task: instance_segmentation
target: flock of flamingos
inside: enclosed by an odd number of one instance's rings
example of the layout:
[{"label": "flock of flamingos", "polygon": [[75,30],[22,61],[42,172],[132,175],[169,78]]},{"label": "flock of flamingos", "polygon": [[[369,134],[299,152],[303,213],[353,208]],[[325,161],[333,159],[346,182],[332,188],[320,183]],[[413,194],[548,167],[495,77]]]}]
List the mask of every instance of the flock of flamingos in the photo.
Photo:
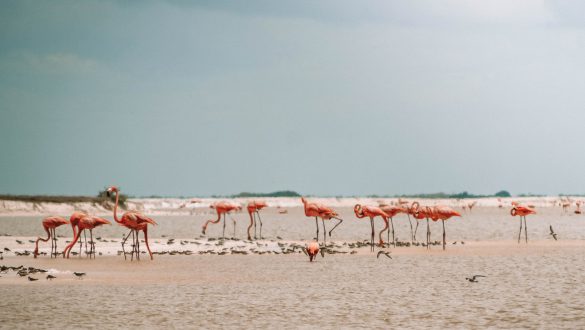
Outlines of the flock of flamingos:
[{"label": "flock of flamingos", "polygon": [[[356,204],[354,208],[356,218],[369,218],[371,227],[370,247],[373,252],[375,248],[375,231],[374,220],[377,216],[384,221],[384,227],[379,233],[378,246],[385,247],[383,236],[385,231],[387,235],[387,242],[390,242],[390,233],[392,233],[392,244],[396,246],[394,231],[393,218],[399,214],[407,214],[410,225],[412,242],[416,241],[416,234],[420,220],[426,220],[426,248],[430,249],[430,227],[429,220],[442,222],[443,234],[442,246],[444,251],[446,243],[445,221],[453,217],[461,217],[460,213],[447,206],[421,206],[418,202],[414,202],[409,205],[401,201],[396,205],[371,206]],[[93,229],[102,225],[111,224],[109,220],[79,212],[74,212],[69,220],[56,216],[47,217],[41,221],[48,238],[38,238],[35,243],[34,258],[38,256],[38,241],[46,242],[51,239],[51,257],[58,255],[55,230],[60,225],[71,224],[73,231],[73,239],[65,248],[62,253],[64,258],[69,258],[72,247],[80,240],[81,232],[89,231],[90,239],[90,249],[87,254],[91,258],[95,258],[95,247],[93,241]],[[139,259],[140,253],[140,245],[139,232],[143,233],[145,245],[152,261],[153,255],[148,244],[148,226],[157,224],[154,220],[136,211],[127,211],[119,218],[117,211],[119,203],[119,189],[114,186],[108,188],[108,194],[115,194],[115,205],[113,211],[113,217],[115,222],[129,230],[122,241],[122,247],[123,253],[126,259],[125,243],[132,235],[132,245],[131,258]],[[343,222],[338,213],[328,206],[319,203],[309,202],[305,198],[301,198],[304,208],[305,216],[315,218],[316,230],[316,241],[307,245],[303,252],[309,255],[311,262],[320,249],[319,240],[320,233],[319,218],[323,229],[323,244],[326,244],[327,232],[325,222],[336,218],[337,224],[327,233],[331,237],[333,230]],[[248,203],[247,208],[250,218],[250,222],[247,230],[248,240],[252,240],[251,231],[254,227],[254,238],[257,238],[257,230],[259,222],[259,237],[262,238],[262,223],[259,211],[268,206],[264,201],[253,201]],[[205,233],[209,224],[219,224],[223,216],[223,233],[221,237],[225,237],[226,215],[232,212],[241,210],[242,206],[229,202],[218,202],[211,206],[217,212],[217,218],[204,223],[201,233]],[[526,215],[535,214],[533,207],[524,206],[512,201],[512,208],[509,214],[520,217],[520,230],[518,238],[520,244],[522,229],[524,225],[526,243],[528,239],[526,224]],[[411,220],[411,216],[417,220],[414,230]],[[470,204],[465,206],[471,209],[474,204]],[[577,203],[578,210],[580,214],[580,203]]]}]

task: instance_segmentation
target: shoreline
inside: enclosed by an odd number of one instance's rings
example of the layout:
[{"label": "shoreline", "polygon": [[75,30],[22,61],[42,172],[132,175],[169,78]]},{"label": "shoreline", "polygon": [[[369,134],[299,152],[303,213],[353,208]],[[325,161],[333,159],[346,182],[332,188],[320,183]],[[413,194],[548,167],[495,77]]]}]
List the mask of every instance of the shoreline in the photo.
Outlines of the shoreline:
[{"label": "shoreline", "polygon": [[[165,198],[152,198],[130,199],[126,201],[127,209],[136,211],[155,216],[182,216],[191,215],[199,211],[209,209],[211,205],[219,201],[229,201],[244,206],[252,200],[261,200],[267,202],[269,207],[281,209],[303,207],[299,197],[269,197],[267,198],[199,198],[195,199]],[[410,202],[417,201],[422,205],[443,205],[461,209],[474,202],[476,207],[500,207],[505,208],[510,207],[512,202],[517,202],[539,208],[546,208],[559,207],[560,197],[554,196],[546,197],[519,197],[497,198],[493,197],[470,199],[411,199],[389,198],[353,197],[335,198],[308,198],[312,201],[319,202],[334,208],[352,207],[356,204],[374,205],[385,204],[396,204],[400,200]],[[76,211],[80,211],[99,216],[111,215],[114,206],[112,202],[104,203],[89,202],[69,203],[35,202],[0,200],[0,217],[14,217],[60,215],[68,215]],[[574,201],[582,198],[566,196],[573,201],[570,207],[570,213],[575,209]]]}]

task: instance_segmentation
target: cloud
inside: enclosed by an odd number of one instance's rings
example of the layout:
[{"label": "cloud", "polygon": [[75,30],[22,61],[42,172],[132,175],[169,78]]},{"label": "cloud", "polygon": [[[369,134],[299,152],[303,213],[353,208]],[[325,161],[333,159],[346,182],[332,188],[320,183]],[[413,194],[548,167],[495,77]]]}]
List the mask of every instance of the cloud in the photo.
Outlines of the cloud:
[{"label": "cloud", "polygon": [[4,72],[17,73],[50,74],[87,74],[96,72],[99,68],[100,64],[95,60],[81,57],[72,53],[60,53],[38,54],[25,51],[19,52],[12,52],[6,55],[0,57],[0,71]]}]

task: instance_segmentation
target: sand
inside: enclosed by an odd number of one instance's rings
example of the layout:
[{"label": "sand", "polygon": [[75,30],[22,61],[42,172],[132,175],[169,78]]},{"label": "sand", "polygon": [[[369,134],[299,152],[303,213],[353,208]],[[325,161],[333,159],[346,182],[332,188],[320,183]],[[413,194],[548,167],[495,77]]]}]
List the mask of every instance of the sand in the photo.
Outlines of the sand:
[{"label": "sand", "polygon": [[[0,265],[45,268],[47,273],[30,275],[40,279],[34,283],[11,272],[0,274],[0,319],[4,328],[74,328],[98,325],[103,328],[160,327],[246,328],[255,327],[302,328],[316,327],[325,328],[389,328],[479,328],[583,328],[585,324],[585,218],[554,208],[539,209],[539,214],[528,218],[529,243],[517,244],[518,220],[497,207],[479,207],[461,218],[447,223],[447,251],[433,245],[430,251],[422,246],[386,247],[393,259],[371,253],[368,247],[354,248],[349,246],[368,239],[370,222],[351,218],[351,208],[340,208],[345,222],[328,238],[331,252],[311,263],[301,251],[289,252],[292,246],[305,244],[315,235],[315,221],[304,217],[300,208],[293,208],[284,216],[272,208],[263,213],[265,241],[246,241],[244,231],[248,221],[245,214],[234,215],[237,227],[236,240],[218,241],[222,225],[210,225],[207,236],[201,237],[200,225],[212,215],[204,208],[190,216],[158,216],[159,226],[152,228],[151,249],[157,253],[152,261],[143,254],[140,261],[131,261],[118,254],[123,228],[118,226],[96,229],[96,250],[102,254],[91,260],[84,256],[73,256],[69,259],[15,255],[35,248],[29,241],[42,232],[39,217],[17,217],[0,219],[0,233],[15,236],[0,236],[0,248],[7,247]],[[407,242],[410,230],[406,217],[396,217],[394,221],[399,242]],[[70,238],[70,228],[58,228],[60,250]],[[440,223],[431,223],[432,240],[441,240]],[[470,283],[465,278],[475,274],[486,275],[477,283]],[[557,242],[547,233],[551,224],[560,238]],[[424,237],[425,222],[420,224],[418,241]],[[227,235],[232,236],[233,224],[228,217]],[[72,272],[86,272],[84,279],[77,279]],[[50,281],[44,278],[49,272],[58,278]],[[44,244],[40,251],[48,251],[51,246]]]}]

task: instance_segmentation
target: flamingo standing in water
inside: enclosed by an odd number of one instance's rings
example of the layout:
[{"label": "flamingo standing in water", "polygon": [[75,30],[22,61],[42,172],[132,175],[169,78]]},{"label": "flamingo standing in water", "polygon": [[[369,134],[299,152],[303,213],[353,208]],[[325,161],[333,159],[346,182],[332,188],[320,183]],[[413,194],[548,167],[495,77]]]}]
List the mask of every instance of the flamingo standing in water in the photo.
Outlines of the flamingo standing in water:
[{"label": "flamingo standing in water", "polygon": [[[78,230],[74,238],[70,243],[65,249],[63,253],[64,258],[69,258],[69,254],[71,250],[71,248],[75,245],[79,238],[82,230],[88,229],[90,233],[90,247],[89,258],[93,255],[95,259],[95,246],[93,240],[93,236],[92,232],[94,228],[106,224],[112,224],[108,220],[101,218],[93,216],[85,216],[80,219],[78,225]],[[66,250],[68,252],[65,254]]]},{"label": "flamingo standing in water", "polygon": [[374,221],[374,217],[379,216],[385,221],[385,227],[380,231],[379,236],[379,244],[382,248],[384,245],[382,234],[385,230],[389,230],[388,227],[388,221],[389,215],[381,209],[377,207],[367,206],[363,206],[357,203],[354,207],[354,212],[356,217],[360,218],[369,217],[371,224],[371,251],[374,251],[375,230]]},{"label": "flamingo standing in water", "polygon": [[247,230],[248,236],[248,240],[251,240],[250,230],[254,225],[254,236],[255,240],[257,238],[256,233],[256,229],[257,225],[256,224],[255,215],[257,215],[260,223],[260,239],[262,239],[262,223],[259,212],[260,209],[267,207],[267,206],[266,202],[262,201],[253,201],[249,203],[248,202],[247,208],[250,218],[250,224]]},{"label": "flamingo standing in water", "polygon": [[[389,217],[392,231],[393,245],[394,247],[395,245],[395,233],[393,223],[393,217],[401,213],[405,213],[408,215],[408,209],[400,205],[394,206],[396,205],[386,205],[381,207],[381,210],[385,212]],[[411,242],[413,239],[413,229],[412,224],[410,220],[410,216],[408,216],[411,231]],[[389,240],[390,230],[388,230],[388,242]]]},{"label": "flamingo standing in water", "polygon": [[116,194],[115,205],[113,212],[114,220],[119,224],[131,230],[122,241],[122,247],[125,260],[126,256],[124,246],[131,233],[133,237],[133,249],[131,255],[131,261],[135,252],[137,260],[140,260],[139,242],[140,244],[139,236],[139,232],[142,231],[144,236],[146,246],[151,260],[153,260],[153,256],[148,244],[148,224],[154,225],[158,224],[154,220],[136,211],[129,211],[124,213],[120,219],[117,215],[117,210],[119,202],[119,188],[115,186],[112,186],[107,189],[108,194],[114,193]]},{"label": "flamingo standing in water", "polygon": [[[418,228],[418,221],[424,219],[426,219],[427,223],[426,244],[426,248],[430,250],[430,229],[429,218],[431,215],[431,209],[428,207],[420,207],[417,202],[416,210],[415,208],[413,211],[413,215],[417,221],[417,227],[415,228]],[[416,231],[415,229],[415,233],[416,235]]]},{"label": "flamingo standing in water", "polygon": [[[87,216],[87,214],[83,212],[77,211],[70,216],[69,222],[71,225],[73,232],[73,237],[75,237],[76,233],[76,229],[81,218]],[[85,231],[84,232],[85,250],[87,253],[87,243]],[[81,256],[82,243],[80,239],[79,244],[80,249],[79,252],[79,256]]]},{"label": "flamingo standing in water", "polygon": [[461,217],[461,214],[457,212],[451,208],[446,206],[435,206],[432,211],[432,212],[436,217],[437,218],[442,221],[443,233],[443,250],[445,250],[446,246],[445,220],[447,220],[455,216]]},{"label": "flamingo standing in water", "polygon": [[524,206],[518,205],[514,205],[509,213],[513,216],[519,216],[520,218],[520,229],[518,237],[518,243],[520,243],[522,227],[522,220],[524,217],[525,238],[527,244],[528,240],[526,222],[526,216],[532,214],[536,214],[536,212],[530,208]]},{"label": "flamingo standing in water", "polygon": [[420,220],[422,220],[426,219],[426,212],[423,211],[424,207],[421,207],[419,203],[419,202],[414,201],[410,206],[406,206],[405,209],[406,213],[410,221],[410,215],[412,215],[416,221],[416,228],[415,226],[413,237],[414,241],[417,241],[416,236],[419,225]]},{"label": "flamingo standing in water", "polygon": [[[232,211],[236,211],[241,209],[241,206],[228,202],[219,202],[210,206],[210,208],[214,208],[217,213],[217,220],[210,220],[206,221],[202,228],[202,234],[205,234],[207,227],[209,223],[216,224],[220,222],[222,214],[224,219],[223,223],[223,227],[222,238],[225,238],[226,218],[225,220],[226,215]],[[235,220],[234,222],[234,238],[235,236]]]},{"label": "flamingo standing in water", "polygon": [[304,249],[305,253],[309,256],[311,262],[315,259],[320,250],[320,248],[318,242],[312,242]]},{"label": "flamingo standing in water", "polygon": [[301,196],[301,198],[304,208],[305,215],[308,217],[315,217],[316,225],[316,237],[317,243],[319,238],[319,233],[318,218],[321,218],[324,232],[324,244],[326,244],[326,231],[325,224],[324,220],[329,220],[334,218],[340,221],[329,231],[329,235],[331,238],[331,234],[334,229],[343,222],[343,219],[339,218],[338,214],[332,209],[322,204],[309,202]]},{"label": "flamingo standing in water", "polygon": [[57,245],[55,232],[55,228],[68,223],[66,219],[56,216],[52,216],[46,218],[42,220],[42,224],[44,229],[48,235],[46,239],[38,237],[35,244],[34,258],[37,258],[38,254],[38,244],[40,239],[45,242],[51,239],[51,255],[50,253],[51,259],[54,255],[56,259],[57,253]]}]

